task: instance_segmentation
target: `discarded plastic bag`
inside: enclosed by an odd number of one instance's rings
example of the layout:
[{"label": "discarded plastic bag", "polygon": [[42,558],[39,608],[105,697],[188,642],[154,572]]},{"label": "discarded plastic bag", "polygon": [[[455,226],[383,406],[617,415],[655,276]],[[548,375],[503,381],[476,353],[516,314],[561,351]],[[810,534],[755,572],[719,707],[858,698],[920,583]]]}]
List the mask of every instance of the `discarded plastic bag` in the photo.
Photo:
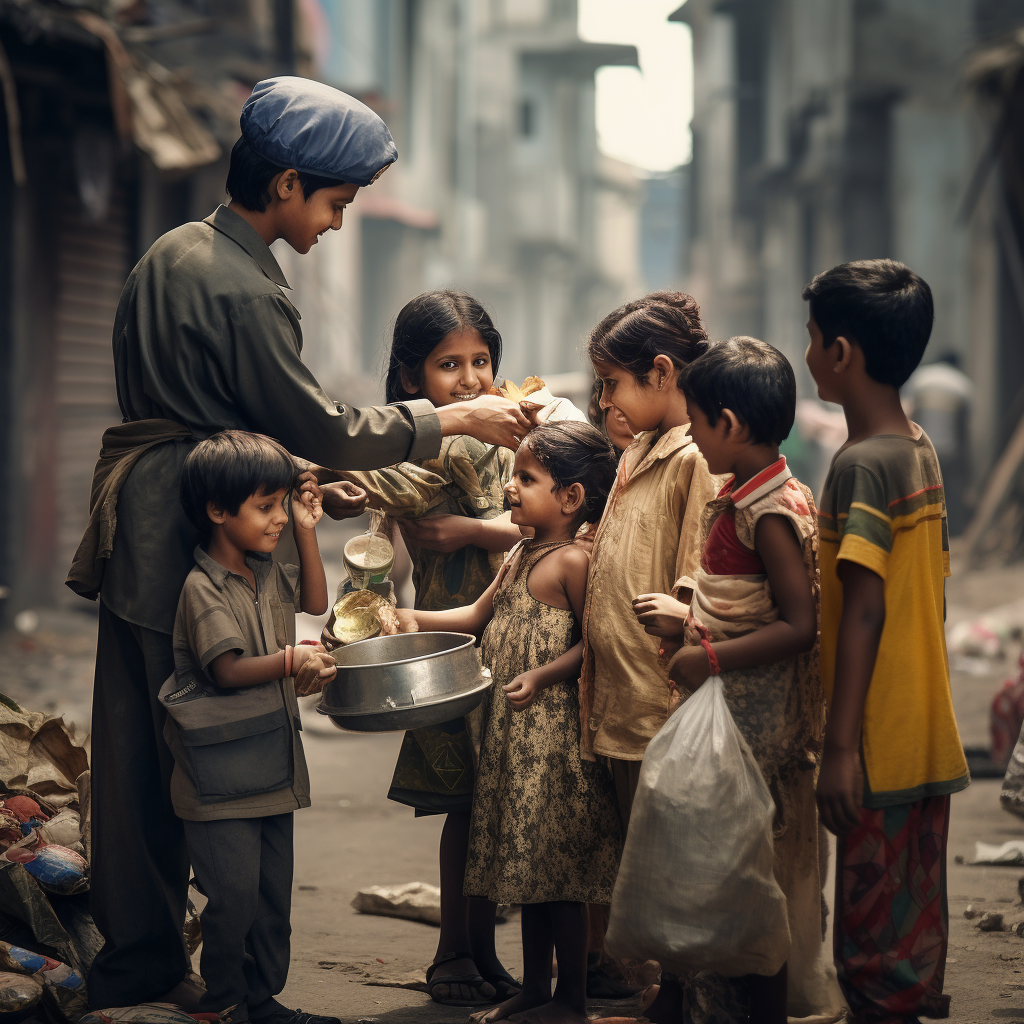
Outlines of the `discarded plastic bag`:
[{"label": "discarded plastic bag", "polygon": [[0,942],[0,970],[23,973],[41,985],[44,1002],[52,1012],[48,1015],[54,1019],[78,1020],[89,1009],[86,997],[85,983],[82,976],[66,964],[44,955],[6,942]]},{"label": "discarded plastic bag", "polygon": [[350,903],[357,912],[374,915],[397,917],[440,926],[440,891],[438,887],[423,882],[413,882],[404,884],[388,886],[375,886],[359,891]]},{"label": "discarded plastic bag", "polygon": [[751,750],[742,737],[727,707],[721,677],[712,677],[674,713],[650,743],[645,754],[612,903],[606,945],[613,957],[655,960],[671,972],[709,970],[729,976],[776,974],[787,960],[790,944],[786,899],[774,877],[772,827],[776,807]]},{"label": "discarded plastic bag", "polygon": [[[440,926],[440,888],[420,881],[401,884],[384,886],[373,886],[359,891],[349,905],[358,912],[370,915],[397,917]],[[510,917],[513,908],[505,905],[498,905],[495,921],[502,923]]]},{"label": "discarded plastic bag", "polygon": [[979,841],[975,843],[975,857],[972,863],[985,865],[990,864],[995,865],[1024,866],[1024,840],[1011,840],[1000,844],[990,844]]}]

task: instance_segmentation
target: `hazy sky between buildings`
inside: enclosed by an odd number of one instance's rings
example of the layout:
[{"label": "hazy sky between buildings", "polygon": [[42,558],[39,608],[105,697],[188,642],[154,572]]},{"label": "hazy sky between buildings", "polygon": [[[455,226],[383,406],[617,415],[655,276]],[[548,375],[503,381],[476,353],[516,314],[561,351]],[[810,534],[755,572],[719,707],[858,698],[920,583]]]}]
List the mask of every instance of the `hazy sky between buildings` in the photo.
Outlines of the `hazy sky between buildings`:
[{"label": "hazy sky between buildings", "polygon": [[605,153],[649,172],[666,171],[690,160],[691,145],[689,123],[692,116],[693,95],[691,34],[688,26],[665,20],[682,0],[578,0],[578,27],[580,36],[588,41],[631,43],[638,47],[640,68],[611,67],[599,69],[596,78],[596,115],[600,149]]}]

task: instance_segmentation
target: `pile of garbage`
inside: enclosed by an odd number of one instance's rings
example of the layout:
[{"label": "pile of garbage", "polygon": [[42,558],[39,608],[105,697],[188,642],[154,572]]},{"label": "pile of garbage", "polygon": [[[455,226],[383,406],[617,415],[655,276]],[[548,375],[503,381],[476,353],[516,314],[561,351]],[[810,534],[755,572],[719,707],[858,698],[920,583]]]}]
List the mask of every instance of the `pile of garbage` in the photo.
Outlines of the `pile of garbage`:
[{"label": "pile of garbage", "polygon": [[1024,601],[1019,600],[997,607],[977,617],[948,622],[947,627],[947,645],[951,669],[964,674],[981,677],[992,676],[1003,671],[1002,665],[1012,657],[1017,656],[1017,664],[1000,683],[993,694],[990,710],[990,750],[967,750],[972,775],[1000,777],[1006,770],[1024,723]]},{"label": "pile of garbage", "polygon": [[73,739],[62,719],[23,709],[7,697],[0,694],[0,1014],[36,1015],[59,1024],[80,1019],[88,1010],[85,977],[102,942],[88,909],[90,836],[88,752]]}]

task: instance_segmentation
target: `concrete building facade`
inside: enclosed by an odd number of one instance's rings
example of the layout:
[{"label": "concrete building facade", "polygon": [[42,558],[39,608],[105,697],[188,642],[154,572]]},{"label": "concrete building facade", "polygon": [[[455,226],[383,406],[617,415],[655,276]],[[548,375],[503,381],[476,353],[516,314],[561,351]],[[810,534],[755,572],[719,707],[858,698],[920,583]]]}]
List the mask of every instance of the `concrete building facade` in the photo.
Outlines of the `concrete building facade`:
[{"label": "concrete building facade", "polygon": [[565,384],[586,391],[579,348],[588,328],[608,310],[641,288],[637,240],[641,186],[632,169],[598,154],[594,121],[594,71],[603,64],[636,64],[635,47],[585,43],[576,34],[576,0],[151,0],[144,4],[98,0],[0,0],[0,313],[0,477],[9,499],[0,506],[0,617],[30,605],[73,599],[62,583],[88,514],[90,478],[103,429],[119,420],[110,354],[111,328],[120,290],[133,265],[160,234],[183,222],[205,217],[223,200],[229,148],[237,138],[239,110],[257,80],[282,72],[321,78],[362,98],[386,119],[398,143],[400,162],[357,199],[341,232],[326,236],[307,258],[276,246],[303,320],[304,357],[330,393],[345,402],[378,401],[390,325],[403,303],[429,287],[462,287],[488,304],[506,340],[503,372],[511,378],[576,372]]},{"label": "concrete building facade", "polygon": [[970,181],[993,128],[965,85],[965,66],[974,48],[1024,20],[1024,3],[1001,0],[690,0],[670,16],[693,30],[695,73],[693,224],[689,286],[701,299],[714,335],[756,334],[783,350],[802,374],[802,392],[812,394],[804,366],[806,305],[800,299],[801,287],[817,273],[843,261],[888,256],[906,262],[929,282],[935,298],[936,319],[927,360],[955,352],[977,387],[972,441],[979,478],[989,468],[1023,409],[1009,411],[1024,381],[1018,337],[1010,338],[1000,323],[1000,257],[994,229],[994,193],[988,189],[966,215],[964,203]]}]

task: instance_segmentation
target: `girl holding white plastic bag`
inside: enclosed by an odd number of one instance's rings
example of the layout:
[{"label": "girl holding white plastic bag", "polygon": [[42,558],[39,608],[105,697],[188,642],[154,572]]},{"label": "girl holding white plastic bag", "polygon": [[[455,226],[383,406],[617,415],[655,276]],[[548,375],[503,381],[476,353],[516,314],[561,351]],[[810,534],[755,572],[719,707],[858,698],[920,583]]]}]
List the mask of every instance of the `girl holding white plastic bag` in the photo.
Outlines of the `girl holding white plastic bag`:
[{"label": "girl holding white plastic bag", "polygon": [[[758,879],[759,805],[765,789],[743,784],[741,762],[753,758],[773,799],[773,875],[786,899],[793,960],[799,960],[801,978],[789,1009],[800,1016],[825,1009],[826,990],[804,984],[809,962],[817,963],[822,947],[817,827],[813,780],[824,727],[824,702],[817,670],[818,603],[817,522],[811,493],[794,479],[778,449],[793,425],[796,378],[783,354],[756,339],[736,338],[714,346],[683,373],[679,385],[687,400],[690,430],[712,473],[733,475],[717,500],[706,506],[703,522],[704,545],[684,634],[665,641],[685,642],[668,667],[671,683],[690,696],[713,675],[724,696],[733,729],[714,715],[716,693],[700,694],[693,709],[684,704],[665,728],[683,730],[686,717],[710,714],[726,743],[738,728],[742,757],[722,758],[723,747],[709,751],[709,768],[739,781],[733,793],[703,802],[701,780],[692,775],[692,789],[674,787],[674,809],[657,806],[664,744],[652,740],[641,777],[647,815],[676,814],[679,858],[700,857],[699,829],[703,823],[726,839],[742,863],[704,856],[695,864],[694,885],[675,859],[681,891],[677,903],[689,902],[705,916],[699,928],[693,920],[678,920],[677,940],[645,951],[671,970],[684,970],[676,997],[679,1017],[703,1024],[749,1019],[756,1024],[786,1024],[787,999],[786,934],[774,928],[775,957],[741,926],[752,913],[750,892],[758,891],[763,920],[773,921],[771,884],[751,887]],[[647,846],[642,820],[632,820],[613,906],[609,943],[624,954],[619,940],[629,929],[629,888],[638,881],[636,866]],[[641,595],[634,603],[638,619],[651,632],[663,636],[661,614],[666,595]],[[671,1002],[662,990],[658,1021],[671,1020]],[[730,827],[745,811],[748,819],[735,834]],[[653,927],[636,921],[638,931]]]}]

